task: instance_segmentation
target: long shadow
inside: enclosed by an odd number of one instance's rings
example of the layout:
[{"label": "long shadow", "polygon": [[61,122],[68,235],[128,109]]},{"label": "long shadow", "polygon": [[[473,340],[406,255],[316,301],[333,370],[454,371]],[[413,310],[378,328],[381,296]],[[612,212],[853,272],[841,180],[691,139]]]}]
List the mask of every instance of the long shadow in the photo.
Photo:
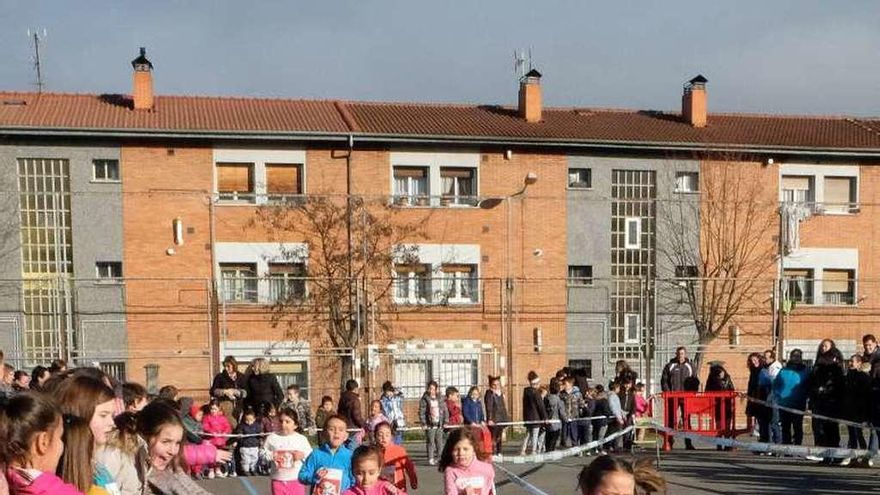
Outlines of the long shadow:
[{"label": "long shadow", "polygon": [[[539,471],[543,468],[544,464],[539,464],[534,467],[527,470],[521,473],[514,473],[519,477],[525,480],[530,475],[535,473]],[[505,477],[504,481],[497,482],[496,485],[500,487],[505,485],[512,484],[512,482],[509,478]]]}]

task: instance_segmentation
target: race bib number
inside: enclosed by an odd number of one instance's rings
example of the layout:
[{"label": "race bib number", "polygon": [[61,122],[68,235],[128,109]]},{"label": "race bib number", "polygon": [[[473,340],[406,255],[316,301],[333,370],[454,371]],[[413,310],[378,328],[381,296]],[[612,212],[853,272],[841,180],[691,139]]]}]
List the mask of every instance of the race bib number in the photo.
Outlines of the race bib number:
[{"label": "race bib number", "polygon": [[295,463],[294,458],[293,451],[275,451],[273,457],[276,465],[278,469],[290,469],[294,468]]},{"label": "race bib number", "polygon": [[460,478],[456,481],[456,485],[462,494],[467,495],[481,495],[485,480],[483,477],[477,476],[473,477]]},{"label": "race bib number", "polygon": [[321,479],[317,485],[314,493],[318,495],[341,495],[341,490],[342,470],[338,469],[327,469],[325,474]]},{"label": "race bib number", "polygon": [[381,479],[394,483],[395,479],[395,475],[396,469],[394,465],[384,466],[380,475]]}]

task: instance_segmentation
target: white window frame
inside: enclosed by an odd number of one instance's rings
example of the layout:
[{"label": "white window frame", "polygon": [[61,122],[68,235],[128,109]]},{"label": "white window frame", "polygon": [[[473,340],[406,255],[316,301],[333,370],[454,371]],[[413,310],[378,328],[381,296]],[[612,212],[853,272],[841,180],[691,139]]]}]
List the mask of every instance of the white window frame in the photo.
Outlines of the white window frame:
[{"label": "white window frame", "polygon": [[[393,271],[394,283],[395,283],[394,292],[394,300],[397,304],[410,305],[429,304],[431,301],[431,290],[432,282],[430,265],[424,265],[424,271],[420,272],[414,270],[406,272],[397,271],[400,265],[397,265]],[[398,293],[398,288],[403,276],[407,284],[407,293],[406,297],[401,297]],[[426,295],[419,292],[420,284],[423,279],[423,274],[428,274],[428,286]],[[412,266],[419,265],[418,263]]]},{"label": "white window frame", "polygon": [[[436,152],[414,151],[395,151],[390,153],[390,177],[391,205],[403,207],[432,207],[457,208],[478,207],[478,199],[481,191],[480,180],[480,175],[481,152]],[[402,202],[396,199],[402,195],[396,195],[394,172],[395,167],[415,167],[427,169],[427,189],[424,195],[418,195],[426,198],[419,201]],[[472,169],[473,191],[469,196],[443,197],[442,190],[441,168]]]},{"label": "white window frame", "polygon": [[[118,159],[94,159],[92,162],[92,182],[103,183],[121,183],[121,177],[120,164]],[[117,179],[109,178],[110,164],[115,164],[116,173]],[[104,168],[104,177],[98,177],[97,171],[98,173],[99,164]]]},{"label": "white window frame", "polygon": [[[567,188],[577,190],[588,190],[592,189],[592,169],[588,167],[568,167],[568,184]],[[580,181],[572,182],[571,178],[573,173],[585,172],[588,179],[587,181]],[[582,183],[587,184],[582,186],[576,185]]]},{"label": "white window frame", "polygon": [[[297,284],[301,284],[300,291],[302,293],[294,296],[294,300],[304,300],[308,299],[308,280],[307,267],[305,262],[300,262],[286,261],[288,262],[269,263],[270,272],[267,275],[269,286],[269,292],[268,296],[269,302],[277,302],[286,299],[290,293],[297,293]],[[301,269],[303,275],[296,275],[284,272],[271,273],[271,269],[272,265],[287,265]],[[274,284],[282,284],[284,294],[278,294],[274,288]]]},{"label": "white window frame", "polygon": [[[455,207],[472,207],[477,205],[477,186],[478,182],[477,175],[477,169],[469,167],[440,167],[440,179],[441,187],[440,191],[441,195],[440,201],[442,206]],[[453,190],[452,194],[447,195],[443,186],[443,181],[446,177],[443,176],[443,169],[469,169],[472,176],[468,179],[472,182],[472,194],[466,195],[461,194],[460,189],[460,182],[462,178],[455,176],[451,178],[453,182]]]},{"label": "white window frame", "polygon": [[[480,285],[478,276],[479,266],[472,264],[466,264],[472,268],[471,272],[457,271],[443,271],[441,276],[444,288],[443,293],[445,302],[452,304],[477,304],[480,299]],[[472,290],[473,292],[470,297],[465,297],[462,282],[465,280],[473,280]],[[451,287],[448,285],[451,281]]]},{"label": "white window frame", "polygon": [[[250,262],[230,263],[224,262],[220,263],[219,272],[221,287],[222,299],[225,304],[255,304],[259,302],[259,282],[256,263]],[[234,271],[234,275],[232,279],[236,281],[234,290],[236,294],[241,294],[241,298],[227,298],[226,274]],[[244,276],[242,266],[251,265],[253,274]],[[239,265],[234,270],[230,270],[228,265]],[[253,282],[253,289],[249,289],[248,284],[251,279]]]},{"label": "white window frame", "polygon": [[[267,180],[266,165],[296,165],[300,167],[300,196],[305,197],[308,193],[308,167],[305,148],[275,149],[227,148],[214,148],[213,153],[213,189],[218,205],[235,207],[271,204],[267,192]],[[219,192],[217,188],[217,164],[230,163],[251,164],[251,175],[253,186],[252,192],[240,199],[219,199]]]},{"label": "white window frame", "polygon": [[[700,193],[699,182],[699,171],[680,171],[676,173],[675,189],[675,193],[691,194]],[[688,184],[688,187],[680,187],[684,184]],[[691,185],[695,186],[692,189]]]},{"label": "white window frame", "polygon": [[[637,344],[640,342],[641,330],[641,315],[638,313],[624,313],[624,344]],[[636,333],[635,337],[631,339],[630,335],[631,321],[635,320]]]},{"label": "white window frame", "polygon": [[[393,204],[397,206],[404,206],[408,207],[419,206],[430,206],[431,190],[430,170],[426,167],[415,165],[406,165],[400,164],[392,167],[392,190]],[[393,172],[397,168],[419,168],[425,170],[425,175],[423,179],[412,177],[404,177],[406,185],[403,191],[397,190],[398,179]],[[415,193],[414,183],[424,180],[425,189],[423,193]]]},{"label": "white window frame", "polygon": [[[624,224],[624,249],[641,249],[641,233],[642,235],[641,217],[625,217]],[[636,232],[634,241],[631,237],[630,232],[630,224],[636,224]]]}]

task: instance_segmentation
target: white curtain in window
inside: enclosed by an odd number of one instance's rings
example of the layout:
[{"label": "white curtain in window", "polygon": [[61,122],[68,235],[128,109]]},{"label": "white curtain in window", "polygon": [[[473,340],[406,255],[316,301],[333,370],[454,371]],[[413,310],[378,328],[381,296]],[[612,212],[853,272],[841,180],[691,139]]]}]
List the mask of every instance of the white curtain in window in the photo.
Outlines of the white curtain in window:
[{"label": "white curtain in window", "polygon": [[458,181],[459,196],[472,196],[474,193],[473,183],[473,179],[467,178],[459,178]]},{"label": "white curtain in window", "polygon": [[408,177],[400,177],[394,179],[394,194],[398,196],[403,196],[408,194],[407,188],[408,181]]},{"label": "white curtain in window", "polygon": [[443,195],[455,195],[455,179],[452,177],[442,177],[442,182],[441,186]]},{"label": "white curtain in window", "polygon": [[412,189],[411,194],[417,196],[422,196],[427,194],[427,178],[412,178],[412,182],[411,185]]}]

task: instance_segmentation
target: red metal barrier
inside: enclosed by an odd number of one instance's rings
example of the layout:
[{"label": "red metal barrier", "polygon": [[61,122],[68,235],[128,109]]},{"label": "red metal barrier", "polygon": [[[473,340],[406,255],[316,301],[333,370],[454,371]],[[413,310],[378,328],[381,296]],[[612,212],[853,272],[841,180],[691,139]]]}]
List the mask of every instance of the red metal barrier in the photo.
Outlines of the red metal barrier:
[{"label": "red metal barrier", "polygon": [[[719,392],[664,392],[661,398],[665,401],[664,414],[664,424],[670,428],[710,436],[732,438],[749,429],[741,430],[736,429],[736,402],[737,394],[733,391],[721,391]],[[671,450],[670,435],[664,435],[664,450]]]}]

